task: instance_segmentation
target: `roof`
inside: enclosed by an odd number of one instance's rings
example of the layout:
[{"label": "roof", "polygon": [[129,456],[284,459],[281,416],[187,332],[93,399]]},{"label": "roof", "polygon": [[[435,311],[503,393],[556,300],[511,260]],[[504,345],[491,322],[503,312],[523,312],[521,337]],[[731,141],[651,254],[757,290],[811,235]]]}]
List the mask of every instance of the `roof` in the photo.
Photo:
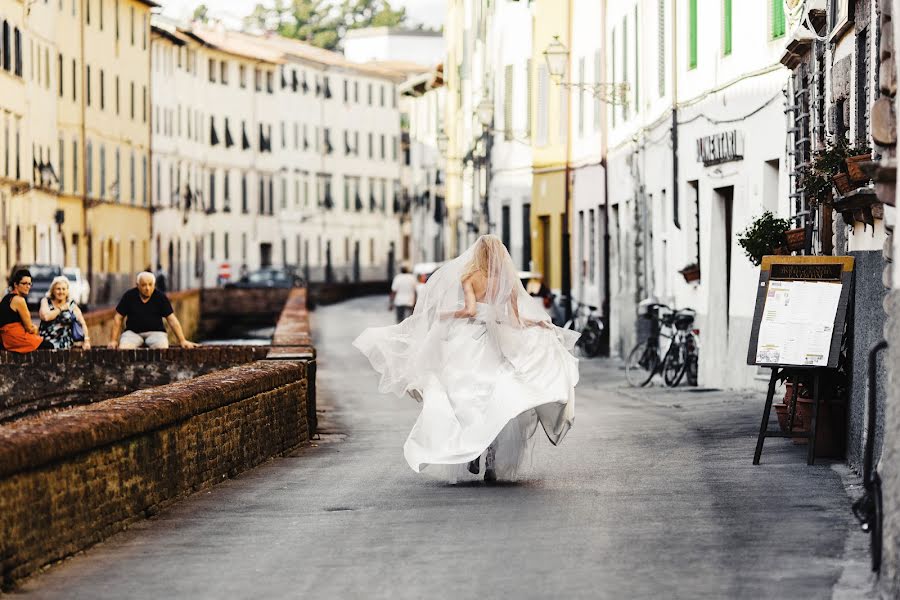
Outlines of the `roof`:
[{"label": "roof", "polygon": [[256,37],[227,30],[223,28],[210,28],[196,23],[190,32],[200,42],[214,49],[227,53],[257,60],[279,64],[284,62],[283,53],[263,44],[259,44]]},{"label": "roof", "polygon": [[359,63],[348,60],[343,54],[317,47],[305,41],[288,38],[272,34],[257,36],[246,34],[235,34],[243,36],[257,43],[261,42],[273,49],[276,49],[283,54],[324,65],[347,69],[373,76],[391,79],[399,82],[404,78],[405,73],[390,66],[385,66],[374,63]]},{"label": "roof", "polygon": [[444,82],[443,77],[443,64],[438,64],[437,66],[423,73],[414,74],[405,81],[399,88],[400,93],[409,96],[420,96],[429,91],[443,86]]}]

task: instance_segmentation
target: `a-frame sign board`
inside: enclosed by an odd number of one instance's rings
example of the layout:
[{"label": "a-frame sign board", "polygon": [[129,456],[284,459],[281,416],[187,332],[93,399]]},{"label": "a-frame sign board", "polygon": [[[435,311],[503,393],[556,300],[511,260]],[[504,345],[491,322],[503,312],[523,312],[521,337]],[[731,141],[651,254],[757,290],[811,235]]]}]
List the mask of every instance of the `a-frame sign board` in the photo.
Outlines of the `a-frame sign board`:
[{"label": "a-frame sign board", "polygon": [[[851,296],[854,258],[845,256],[765,256],[762,261],[754,316],[748,352],[748,364],[769,367],[772,371],[753,464],[759,463],[765,437],[804,437],[808,438],[808,465],[814,462],[822,370],[837,368]],[[792,379],[798,391],[797,380],[802,371],[811,371],[813,394],[812,417],[808,433],[793,432],[796,402],[791,403],[788,433],[768,432],[768,423],[778,378],[786,376]]]}]

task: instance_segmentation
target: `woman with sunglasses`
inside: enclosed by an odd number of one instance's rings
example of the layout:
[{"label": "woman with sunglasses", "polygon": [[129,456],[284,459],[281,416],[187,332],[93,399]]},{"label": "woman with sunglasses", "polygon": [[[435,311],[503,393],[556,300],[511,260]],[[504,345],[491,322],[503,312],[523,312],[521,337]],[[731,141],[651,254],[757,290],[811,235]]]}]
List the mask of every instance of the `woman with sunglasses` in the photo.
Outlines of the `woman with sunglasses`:
[{"label": "woman with sunglasses", "polygon": [[39,349],[53,349],[52,344],[37,335],[37,328],[32,322],[26,299],[32,285],[32,276],[28,270],[20,269],[13,276],[11,282],[11,291],[0,300],[0,340],[6,350],[21,353],[27,353]]}]

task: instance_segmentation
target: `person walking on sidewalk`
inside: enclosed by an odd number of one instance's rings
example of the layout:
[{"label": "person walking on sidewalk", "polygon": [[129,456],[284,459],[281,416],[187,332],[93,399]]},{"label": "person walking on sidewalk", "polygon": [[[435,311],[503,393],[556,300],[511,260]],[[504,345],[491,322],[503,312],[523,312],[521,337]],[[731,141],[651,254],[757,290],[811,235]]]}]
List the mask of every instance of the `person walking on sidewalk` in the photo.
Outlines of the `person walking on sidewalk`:
[{"label": "person walking on sidewalk", "polygon": [[[154,349],[168,348],[168,337],[163,320],[167,322],[175,334],[180,346],[184,348],[193,348],[198,345],[186,339],[181,325],[167,296],[155,288],[155,276],[147,270],[137,275],[137,286],[125,292],[117,305],[111,337],[109,344],[109,348],[132,349],[144,346]],[[125,323],[126,328],[120,339],[119,335]]]},{"label": "person walking on sidewalk", "polygon": [[394,277],[391,288],[390,297],[389,310],[396,310],[396,322],[400,323],[412,314],[416,300],[416,278],[411,274],[406,266],[401,266],[401,272]]}]

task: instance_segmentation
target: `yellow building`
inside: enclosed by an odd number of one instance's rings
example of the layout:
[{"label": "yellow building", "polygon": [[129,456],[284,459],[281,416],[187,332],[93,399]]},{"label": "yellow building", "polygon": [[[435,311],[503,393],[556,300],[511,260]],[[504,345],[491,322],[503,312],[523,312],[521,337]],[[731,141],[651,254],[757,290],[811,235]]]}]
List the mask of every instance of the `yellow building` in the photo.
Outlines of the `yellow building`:
[{"label": "yellow building", "polygon": [[133,282],[134,273],[149,265],[150,214],[149,195],[150,121],[150,52],[149,47],[150,9],[158,5],[146,0],[76,0],[72,2],[29,2],[0,0],[0,229],[0,268],[5,276],[13,264],[37,262],[79,267],[92,281],[92,302],[108,302]]},{"label": "yellow building", "polygon": [[536,0],[533,7],[533,37],[531,87],[533,110],[531,116],[533,166],[532,209],[532,255],[536,270],[542,272],[549,287],[559,289],[563,284],[563,224],[567,200],[570,196],[567,189],[571,184],[567,179],[571,159],[569,105],[569,89],[552,82],[544,52],[557,36],[566,47],[572,46],[571,0]]},{"label": "yellow building", "polygon": [[454,257],[462,251],[464,227],[463,216],[463,199],[465,191],[463,158],[466,152],[466,141],[468,137],[466,126],[467,107],[470,103],[466,93],[472,88],[468,82],[469,58],[466,48],[471,32],[466,30],[467,16],[467,0],[449,0],[444,32],[447,49],[447,61],[444,67],[444,79],[447,90],[444,114],[444,133],[447,137],[446,166],[446,189],[447,229],[449,233],[447,243],[448,257]]}]

